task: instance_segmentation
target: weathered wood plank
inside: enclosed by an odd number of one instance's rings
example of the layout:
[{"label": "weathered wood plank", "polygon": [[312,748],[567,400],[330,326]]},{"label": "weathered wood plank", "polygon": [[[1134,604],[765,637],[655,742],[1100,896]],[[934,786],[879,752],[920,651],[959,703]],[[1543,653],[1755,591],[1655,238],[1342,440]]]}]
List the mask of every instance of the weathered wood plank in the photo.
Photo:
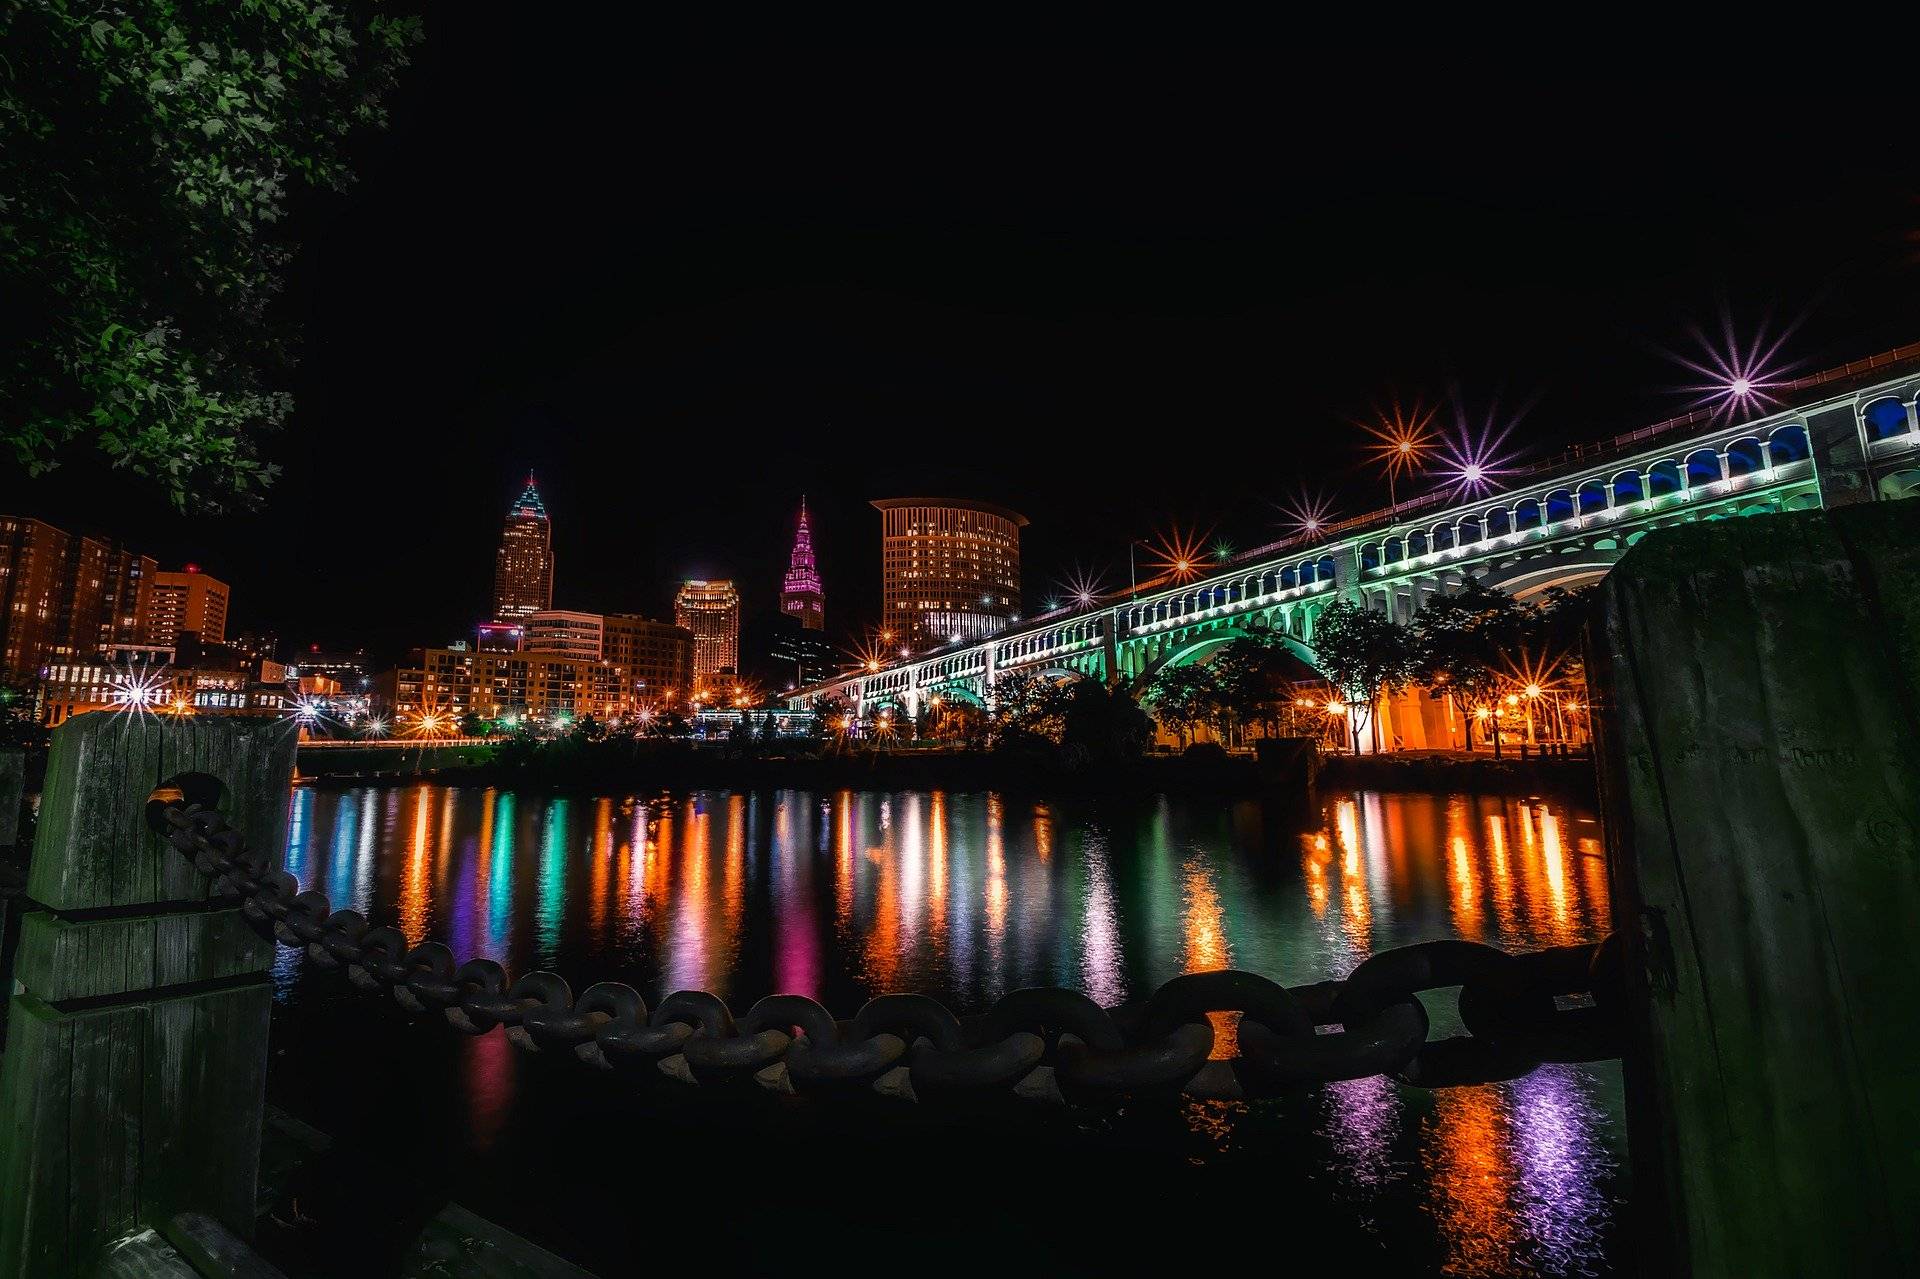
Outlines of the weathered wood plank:
[{"label": "weathered wood plank", "polygon": [[24,1068],[26,1063],[65,1062],[71,1057],[72,1025],[35,1000],[16,995],[11,1002],[7,1052],[0,1056],[0,1264],[17,1265],[19,1275],[64,1274],[74,1271],[67,1224],[70,1147],[67,1137],[73,1094],[60,1080],[46,1081],[41,1070]]},{"label": "weathered wood plank", "polygon": [[184,1211],[212,1216],[243,1236],[252,1234],[265,1092],[271,989],[262,983],[208,993],[147,1003],[149,1067],[144,1076],[142,1147],[139,1191],[142,1219],[152,1224]]},{"label": "weathered wood plank", "polygon": [[47,1002],[97,998],[154,988],[228,979],[271,967],[274,948],[250,928],[237,908],[146,916],[69,921],[42,911],[29,914],[23,921],[17,980]]},{"label": "weathered wood plank", "polygon": [[25,800],[25,751],[18,747],[0,747],[0,848],[12,848],[18,844]]},{"label": "weathered wood plank", "polygon": [[[1920,1022],[1905,1013],[1920,967],[1909,936],[1920,908],[1920,737],[1912,715],[1916,646],[1890,639],[1890,616],[1916,626],[1912,547],[1920,544],[1920,503],[1688,526],[1651,535],[1605,581],[1595,663],[1596,699],[1607,711],[1605,794],[1614,859],[1616,927],[1628,938],[1638,1044],[1627,1068],[1636,1188],[1655,1204],[1666,1262],[1700,1274],[1826,1274],[1920,1266],[1920,1160]],[[1896,603],[1884,588],[1892,580],[1909,593]]]},{"label": "weathered wood plank", "polygon": [[69,1083],[72,1092],[66,1136],[71,1158],[68,1180],[68,1229],[75,1255],[89,1256],[142,1225],[138,1193],[146,1118],[140,1104],[148,1017],[144,1006],[134,1005],[70,1016]]},{"label": "weathered wood plank", "polygon": [[177,721],[146,715],[98,713],[74,717],[53,731],[47,781],[43,789],[35,854],[29,877],[29,893],[38,903],[63,911],[141,904],[205,900],[211,892],[209,883],[147,826],[144,805],[153,788],[182,773],[200,773],[219,779],[226,792],[220,807],[254,846],[280,855],[284,849],[296,739],[291,725],[275,720],[217,717]]}]

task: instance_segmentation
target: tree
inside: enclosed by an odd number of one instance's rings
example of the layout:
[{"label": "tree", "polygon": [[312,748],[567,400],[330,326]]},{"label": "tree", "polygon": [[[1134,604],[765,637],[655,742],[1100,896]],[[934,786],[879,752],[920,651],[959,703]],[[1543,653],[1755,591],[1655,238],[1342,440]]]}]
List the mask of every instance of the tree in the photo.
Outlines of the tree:
[{"label": "tree", "polygon": [[1507,594],[1469,578],[1458,592],[1431,597],[1423,605],[1413,624],[1417,676],[1434,696],[1448,696],[1465,722],[1467,749],[1473,749],[1473,724],[1483,721],[1497,758],[1502,747],[1493,714],[1498,706],[1503,671],[1511,665],[1510,653],[1526,638],[1532,621],[1528,610]]},{"label": "tree", "polygon": [[1283,660],[1289,654],[1283,640],[1269,632],[1262,632],[1232,640],[1215,653],[1208,664],[1215,686],[1219,712],[1233,728],[1243,732],[1247,725],[1260,722],[1270,733],[1290,695]]},{"label": "tree", "polygon": [[254,502],[277,469],[257,456],[258,437],[284,421],[292,400],[275,382],[288,366],[293,334],[270,313],[294,246],[283,228],[290,200],[302,190],[341,190],[352,180],[343,145],[354,129],[384,125],[383,101],[423,33],[420,18],[387,16],[368,0],[122,0],[113,6],[42,0],[0,9],[0,293],[0,436],[30,473],[45,472],[74,439],[88,435],[112,463],[156,480],[180,507],[191,489],[201,507]]},{"label": "tree", "polygon": [[1380,747],[1376,709],[1381,696],[1405,684],[1412,677],[1415,653],[1411,631],[1351,601],[1341,600],[1330,605],[1315,622],[1314,642],[1321,669],[1346,702],[1354,753],[1358,754],[1360,734],[1371,720],[1376,752]]},{"label": "tree", "polygon": [[1058,744],[1064,729],[1065,692],[1058,683],[1027,672],[1017,671],[1000,676],[993,688],[993,702],[989,717],[989,733],[996,748],[1036,739]]},{"label": "tree", "polygon": [[1220,693],[1212,674],[1207,665],[1192,663],[1164,667],[1154,675],[1150,685],[1153,718],[1180,736],[1183,745],[1190,745],[1193,731],[1199,725],[1216,723],[1219,712]]},{"label": "tree", "polygon": [[1107,762],[1139,756],[1152,734],[1152,722],[1125,686],[1110,687],[1097,679],[1085,678],[1074,681],[1064,692],[1061,746],[1081,752],[1090,760]]}]

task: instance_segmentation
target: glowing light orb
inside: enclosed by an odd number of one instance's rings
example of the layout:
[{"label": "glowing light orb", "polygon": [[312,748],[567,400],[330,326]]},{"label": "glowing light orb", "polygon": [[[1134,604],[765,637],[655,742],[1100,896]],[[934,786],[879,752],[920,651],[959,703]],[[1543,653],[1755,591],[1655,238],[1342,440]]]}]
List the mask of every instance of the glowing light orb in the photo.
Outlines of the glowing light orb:
[{"label": "glowing light orb", "polygon": [[1198,567],[1206,553],[1206,534],[1189,533],[1176,525],[1168,532],[1157,537],[1149,548],[1156,556],[1151,566],[1178,582],[1184,582],[1198,574]]},{"label": "glowing light orb", "polygon": [[1669,359],[1701,380],[1673,389],[1694,399],[1696,405],[1717,417],[1776,406],[1782,402],[1775,391],[1791,385],[1788,375],[1794,365],[1783,357],[1783,349],[1800,322],[1796,320],[1775,334],[1765,319],[1746,337],[1737,329],[1730,314],[1723,312],[1715,334],[1696,326],[1689,331],[1696,349],[1693,353],[1666,352]]},{"label": "glowing light orb", "polygon": [[1331,512],[1331,502],[1324,493],[1309,492],[1303,485],[1291,499],[1276,504],[1284,519],[1284,525],[1295,537],[1313,537],[1325,527]]},{"label": "glowing light orb", "polygon": [[1368,446],[1368,452],[1383,474],[1390,481],[1417,471],[1422,461],[1436,446],[1437,439],[1430,427],[1437,410],[1418,399],[1407,405],[1395,397],[1388,408],[1374,407],[1374,421],[1355,421],[1375,442]]},{"label": "glowing light orb", "polygon": [[1501,420],[1497,406],[1474,423],[1463,409],[1456,405],[1454,427],[1445,441],[1438,470],[1445,482],[1445,491],[1455,498],[1477,497],[1489,490],[1497,479],[1513,470],[1511,457],[1500,451],[1521,418],[1517,415]]}]

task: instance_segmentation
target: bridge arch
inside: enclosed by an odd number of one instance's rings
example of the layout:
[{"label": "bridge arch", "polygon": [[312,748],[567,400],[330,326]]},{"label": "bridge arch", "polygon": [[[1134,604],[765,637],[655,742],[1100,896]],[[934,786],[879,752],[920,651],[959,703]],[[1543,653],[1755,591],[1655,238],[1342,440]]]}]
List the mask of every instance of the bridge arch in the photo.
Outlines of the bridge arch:
[{"label": "bridge arch", "polygon": [[1576,552],[1546,557],[1532,557],[1520,560],[1504,570],[1496,570],[1481,579],[1483,584],[1503,590],[1517,599],[1525,600],[1556,586],[1571,590],[1597,582],[1609,572],[1624,552],[1612,538],[1606,548],[1596,545]]},{"label": "bridge arch", "polygon": [[1889,500],[1910,497],[1920,492],[1920,469],[1903,469],[1886,475],[1881,478],[1878,486],[1882,497]]},{"label": "bridge arch", "polygon": [[1137,677],[1143,685],[1149,683],[1161,670],[1201,662],[1218,649],[1235,640],[1260,636],[1274,636],[1280,639],[1294,655],[1317,670],[1317,659],[1310,647],[1297,636],[1279,628],[1245,628],[1237,625],[1211,627],[1175,637],[1149,660]]},{"label": "bridge arch", "polygon": [[1695,450],[1689,453],[1684,460],[1684,484],[1689,489],[1704,488],[1722,481],[1725,477],[1722,456],[1718,450],[1709,447]]},{"label": "bridge arch", "polygon": [[1914,431],[1914,419],[1912,409],[1897,396],[1888,395],[1875,399],[1863,407],[1860,412],[1867,439],[1871,441],[1890,439]]},{"label": "bridge arch", "polygon": [[1754,474],[1766,469],[1768,465],[1766,445],[1756,437],[1746,436],[1728,443],[1724,451],[1725,471],[1730,478]]},{"label": "bridge arch", "polygon": [[1786,463],[1807,460],[1811,455],[1810,445],[1805,426],[1797,422],[1791,422],[1774,429],[1767,438],[1772,463],[1777,467]]},{"label": "bridge arch", "polygon": [[1649,467],[1647,475],[1647,491],[1651,499],[1679,493],[1686,487],[1680,461],[1668,458],[1656,462]]}]

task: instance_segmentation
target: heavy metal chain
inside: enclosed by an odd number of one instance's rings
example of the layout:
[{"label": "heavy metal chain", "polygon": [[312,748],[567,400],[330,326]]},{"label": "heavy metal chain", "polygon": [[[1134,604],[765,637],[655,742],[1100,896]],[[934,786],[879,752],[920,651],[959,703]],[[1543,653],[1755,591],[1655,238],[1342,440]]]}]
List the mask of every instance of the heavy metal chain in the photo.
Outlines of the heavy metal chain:
[{"label": "heavy metal chain", "polygon": [[[1256,973],[1232,970],[1187,974],[1168,981],[1142,1003],[1107,1009],[1074,989],[1034,988],[1009,992],[982,1015],[963,1018],[925,994],[883,994],[868,1001],[851,1020],[839,1020],[810,997],[781,993],[758,1000],[740,1019],[713,993],[678,990],[654,1007],[624,983],[600,982],[575,995],[563,977],[540,970],[514,978],[493,958],[461,962],[437,941],[410,945],[402,933],[331,904],[256,850],[217,813],[163,787],[148,805],[153,826],[215,882],[216,895],[237,898],[250,925],[372,993],[388,993],[413,1015],[440,1014],[459,1031],[480,1036],[499,1026],[516,1047],[531,1053],[570,1054],[601,1070],[707,1085],[748,1079],[778,1092],[823,1093],[860,1087],[907,1100],[1000,1091],[1057,1101],[1157,1093],[1222,1098],[1263,1096],[1302,1086],[1383,1074],[1427,1088],[1515,1079],[1546,1062],[1590,1061],[1620,1056],[1617,939],[1516,955],[1475,941],[1441,940],[1386,950],[1365,960],[1343,979],[1289,989]],[[1467,1035],[1432,1041],[1419,992],[1456,986]],[[1213,1062],[1214,1013],[1239,1013],[1236,1057]]]}]

